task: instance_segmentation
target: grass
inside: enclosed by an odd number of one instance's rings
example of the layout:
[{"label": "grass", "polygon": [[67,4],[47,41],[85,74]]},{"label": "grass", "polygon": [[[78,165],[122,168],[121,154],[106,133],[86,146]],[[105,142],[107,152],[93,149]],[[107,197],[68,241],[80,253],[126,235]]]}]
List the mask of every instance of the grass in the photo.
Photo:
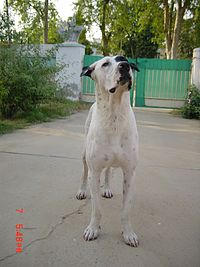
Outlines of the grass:
[{"label": "grass", "polygon": [[58,99],[60,100],[53,100],[46,103],[40,105],[36,108],[28,112],[19,113],[12,119],[4,119],[0,117],[0,135],[12,132],[17,129],[21,129],[33,124],[52,121],[54,119],[56,119],[63,118],[79,111],[82,110],[88,109],[90,106],[90,104],[83,102],[78,101],[62,100]]},{"label": "grass", "polygon": [[174,109],[169,113],[172,114],[173,116],[182,117],[182,109]]}]

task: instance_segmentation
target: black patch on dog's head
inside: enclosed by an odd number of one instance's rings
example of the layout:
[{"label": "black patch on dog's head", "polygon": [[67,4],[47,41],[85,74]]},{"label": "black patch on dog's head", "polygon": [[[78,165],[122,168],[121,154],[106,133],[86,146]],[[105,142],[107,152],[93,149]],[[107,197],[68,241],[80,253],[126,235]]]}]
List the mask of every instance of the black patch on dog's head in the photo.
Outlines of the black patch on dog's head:
[{"label": "black patch on dog's head", "polygon": [[125,61],[128,62],[128,61],[125,57],[121,56],[116,56],[115,59],[116,63],[117,62]]},{"label": "black patch on dog's head", "polygon": [[137,66],[137,65],[133,63],[129,63],[127,59],[123,56],[116,56],[115,59],[116,62],[124,62],[122,61],[128,62],[132,70],[135,71],[135,70],[139,72],[140,71]]}]

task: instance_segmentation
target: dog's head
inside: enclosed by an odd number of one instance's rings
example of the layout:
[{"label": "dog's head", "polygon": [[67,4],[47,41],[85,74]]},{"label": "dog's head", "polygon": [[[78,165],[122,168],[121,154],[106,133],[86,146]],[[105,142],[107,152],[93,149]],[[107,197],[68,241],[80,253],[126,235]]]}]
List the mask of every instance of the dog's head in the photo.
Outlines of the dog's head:
[{"label": "dog's head", "polygon": [[111,93],[115,93],[119,88],[124,87],[122,88],[127,88],[127,90],[131,90],[132,80],[132,71],[140,71],[134,63],[129,63],[127,59],[125,57],[121,56],[115,56],[113,57],[105,57],[102,59],[94,63],[88,67],[84,67],[82,71],[81,76],[87,76],[91,78],[102,88]]}]

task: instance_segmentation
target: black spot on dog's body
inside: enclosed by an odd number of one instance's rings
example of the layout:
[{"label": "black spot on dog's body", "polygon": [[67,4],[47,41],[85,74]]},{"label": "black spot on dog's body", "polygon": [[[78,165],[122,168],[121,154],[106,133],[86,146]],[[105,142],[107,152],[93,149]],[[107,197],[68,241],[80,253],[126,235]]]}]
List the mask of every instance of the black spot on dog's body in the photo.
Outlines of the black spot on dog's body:
[{"label": "black spot on dog's body", "polygon": [[104,158],[104,160],[107,161],[110,159],[108,157],[105,153]]},{"label": "black spot on dog's body", "polygon": [[111,93],[115,93],[116,89],[116,87],[112,88],[108,91]]}]

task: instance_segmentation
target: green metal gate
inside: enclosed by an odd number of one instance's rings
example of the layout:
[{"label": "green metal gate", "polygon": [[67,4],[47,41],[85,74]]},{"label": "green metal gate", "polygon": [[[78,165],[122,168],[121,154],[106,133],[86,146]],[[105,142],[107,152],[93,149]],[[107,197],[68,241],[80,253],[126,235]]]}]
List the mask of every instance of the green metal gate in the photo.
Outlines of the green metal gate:
[{"label": "green metal gate", "polygon": [[151,106],[176,107],[181,106],[185,99],[187,93],[187,89],[190,81],[191,64],[191,60],[176,60],[154,59],[138,59],[137,62],[140,71],[137,75],[136,82],[136,101],[135,105],[139,107],[146,106]]}]

